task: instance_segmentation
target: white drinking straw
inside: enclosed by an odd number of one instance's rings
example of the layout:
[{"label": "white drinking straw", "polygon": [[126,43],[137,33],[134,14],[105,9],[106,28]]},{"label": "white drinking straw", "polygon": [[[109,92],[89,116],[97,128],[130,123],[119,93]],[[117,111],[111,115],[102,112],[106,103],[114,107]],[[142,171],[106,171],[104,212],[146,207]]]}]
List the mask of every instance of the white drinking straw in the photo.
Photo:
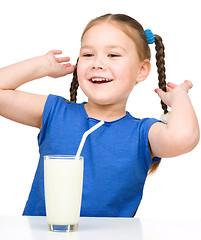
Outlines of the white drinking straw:
[{"label": "white drinking straw", "polygon": [[82,150],[86,139],[89,134],[90,134],[98,128],[104,124],[104,121],[101,121],[95,125],[84,133],[81,140],[80,144],[78,148],[78,151],[77,151],[75,159],[78,160],[80,156]]}]

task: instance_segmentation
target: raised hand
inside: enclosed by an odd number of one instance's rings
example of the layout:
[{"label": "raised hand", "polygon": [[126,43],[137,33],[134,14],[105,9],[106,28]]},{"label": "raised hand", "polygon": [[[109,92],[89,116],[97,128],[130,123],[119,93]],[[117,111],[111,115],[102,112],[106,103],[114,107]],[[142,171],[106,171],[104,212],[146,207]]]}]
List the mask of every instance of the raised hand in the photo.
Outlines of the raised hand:
[{"label": "raised hand", "polygon": [[51,50],[47,54],[22,61],[0,69],[0,115],[11,120],[27,125],[35,127],[41,128],[42,124],[42,119],[43,111],[47,96],[44,95],[34,94],[17,90],[16,89],[22,85],[33,80],[39,79],[48,76],[56,78],[57,77],[61,77],[71,73],[75,70],[76,66],[71,65],[69,62],[70,58],[68,57],[62,57],[56,58],[55,55],[59,55],[63,52],[60,50]]},{"label": "raised hand", "polygon": [[60,57],[56,58],[55,55],[59,55],[63,53],[62,52],[61,50],[52,50],[43,56],[46,58],[48,64],[47,67],[47,76],[49,76],[55,78],[61,77],[71,73],[75,70],[76,66],[75,65],[71,65],[71,63],[69,63],[70,59],[69,57]]},{"label": "raised hand", "polygon": [[200,135],[198,121],[195,112],[188,94],[189,89],[193,86],[191,82],[186,80],[182,83],[178,85],[169,82],[167,85],[167,92],[165,92],[160,89],[155,89],[155,91],[159,96],[164,103],[171,107],[171,112],[170,117],[167,124],[160,123],[153,124],[149,132],[149,140],[152,151],[153,156],[164,157],[172,157],[180,155],[186,153],[190,151],[198,144]]},{"label": "raised hand", "polygon": [[193,86],[192,82],[188,80],[185,80],[184,83],[177,85],[173,83],[169,82],[167,84],[166,92],[165,92],[160,89],[159,88],[155,89],[155,91],[164,103],[169,106],[172,107],[172,104],[176,95],[179,93],[188,93],[189,89],[191,89]]}]

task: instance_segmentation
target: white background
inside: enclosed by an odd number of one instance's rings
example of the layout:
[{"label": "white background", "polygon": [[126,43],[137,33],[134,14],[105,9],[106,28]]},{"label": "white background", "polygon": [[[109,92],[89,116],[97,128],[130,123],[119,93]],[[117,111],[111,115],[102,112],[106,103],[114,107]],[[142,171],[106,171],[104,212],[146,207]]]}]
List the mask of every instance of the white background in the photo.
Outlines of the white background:
[{"label": "white background", "polygon": [[[106,13],[122,13],[127,14],[138,20],[146,28],[150,28],[154,33],[162,36],[166,50],[166,67],[167,81],[171,81],[179,84],[186,79],[192,80],[194,87],[189,93],[200,123],[201,117],[200,85],[201,43],[200,25],[201,21],[199,0],[173,0],[165,1],[157,0],[129,1],[87,0],[83,1],[53,0],[9,0],[0,2],[0,68],[25,59],[44,54],[51,49],[62,49],[64,54],[71,57],[71,62],[75,63],[79,53],[80,37],[85,25],[93,18]],[[144,191],[144,195],[136,217],[195,218],[201,218],[201,176],[200,172],[201,166],[201,149],[199,144],[192,152],[172,159],[163,159],[159,168],[155,174],[147,178]],[[21,215],[28,196],[39,158],[37,141],[38,129],[21,125],[0,117],[0,215]],[[152,117],[159,118],[162,111],[160,107],[160,101],[154,90],[157,86],[157,74],[155,64],[155,48],[151,45],[152,57],[152,70],[149,79],[135,87],[128,102],[127,109],[131,114],[137,117]],[[69,98],[69,87],[73,75],[58,79],[45,78],[28,83],[19,89],[42,94],[54,93]],[[80,91],[77,102],[81,102],[86,99]]]}]

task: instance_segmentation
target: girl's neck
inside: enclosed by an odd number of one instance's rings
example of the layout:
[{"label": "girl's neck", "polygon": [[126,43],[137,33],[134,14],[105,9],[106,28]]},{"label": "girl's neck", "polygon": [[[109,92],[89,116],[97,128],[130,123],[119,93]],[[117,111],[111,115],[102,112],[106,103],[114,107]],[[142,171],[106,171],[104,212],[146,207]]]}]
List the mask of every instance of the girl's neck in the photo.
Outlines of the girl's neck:
[{"label": "girl's neck", "polygon": [[119,104],[114,104],[116,105],[111,104],[105,105],[100,105],[90,101],[87,103],[83,105],[88,116],[89,117],[94,118],[99,120],[108,121],[114,121],[119,119],[125,116],[126,114],[125,105]]}]

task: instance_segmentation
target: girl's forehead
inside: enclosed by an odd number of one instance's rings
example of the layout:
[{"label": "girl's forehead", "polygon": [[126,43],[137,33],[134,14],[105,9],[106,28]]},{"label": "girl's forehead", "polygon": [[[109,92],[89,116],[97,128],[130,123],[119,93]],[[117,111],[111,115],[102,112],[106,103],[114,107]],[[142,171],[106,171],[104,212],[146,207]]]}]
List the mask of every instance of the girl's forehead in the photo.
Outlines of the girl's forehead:
[{"label": "girl's forehead", "polygon": [[131,38],[126,35],[125,33],[118,24],[118,23],[105,22],[101,22],[97,24],[96,24],[87,30],[83,36],[81,43],[83,45],[87,45],[91,43],[95,43],[101,41],[102,43],[107,42],[112,45],[113,44],[121,43],[124,44],[132,41],[133,42]]}]

